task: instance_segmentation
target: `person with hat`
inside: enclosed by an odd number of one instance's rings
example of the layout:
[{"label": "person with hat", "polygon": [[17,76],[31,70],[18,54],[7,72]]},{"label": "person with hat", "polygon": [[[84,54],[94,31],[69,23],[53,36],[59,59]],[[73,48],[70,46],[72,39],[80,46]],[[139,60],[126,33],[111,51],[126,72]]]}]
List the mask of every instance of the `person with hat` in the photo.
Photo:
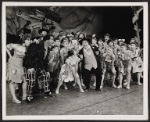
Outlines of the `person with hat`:
[{"label": "person with hat", "polygon": [[133,37],[130,42],[131,46],[131,51],[133,56],[132,61],[132,65],[133,69],[132,73],[136,73],[137,75],[137,84],[140,85],[141,85],[140,78],[141,78],[141,74],[143,71],[143,62],[141,57],[140,56],[140,48],[138,47],[138,43],[135,41],[134,41]]},{"label": "person with hat", "polygon": [[[79,57],[81,58],[82,62],[83,70],[82,68],[83,83],[84,83],[86,88],[85,91],[89,91],[90,87],[90,84],[91,74],[95,74],[96,77],[100,74],[98,73],[97,72],[97,68],[98,66],[96,58],[95,53],[90,45],[90,41],[92,41],[88,38],[85,38],[79,41],[80,43],[81,45],[82,43],[83,48],[81,49],[79,53]],[[96,78],[96,86],[96,90],[99,90],[100,87],[98,86],[100,79]]]},{"label": "person with hat", "polygon": [[72,33],[68,33],[67,36],[70,42],[72,42],[70,41],[74,39],[74,35]]},{"label": "person with hat", "polygon": [[39,34],[43,36],[43,37],[47,35],[49,32],[49,30],[42,28],[44,29],[40,29],[39,32]]},{"label": "person with hat", "polygon": [[28,102],[32,101],[33,97],[32,93],[33,87],[35,87],[35,84],[39,84],[36,87],[37,88],[42,89],[43,86],[44,92],[44,97],[47,98],[47,96],[52,96],[49,88],[49,84],[50,72],[49,74],[47,65],[48,63],[47,56],[45,56],[45,51],[44,42],[49,38],[45,36],[43,41],[42,39],[41,41],[41,37],[43,37],[38,35],[33,37],[33,43],[29,46],[26,54],[24,60],[24,67],[25,67],[27,72],[26,79],[27,81],[28,79],[28,87],[29,89],[27,99]]},{"label": "person with hat", "polygon": [[124,83],[124,85],[126,84],[126,88],[129,89],[130,89],[131,74],[131,61],[132,55],[131,51],[127,49],[127,45],[126,43],[122,43],[121,45],[120,43],[120,49],[117,54],[118,64],[118,72],[119,86],[118,84],[117,88],[122,88],[123,75],[124,76],[125,74],[126,78],[124,79],[126,79],[126,83]]}]

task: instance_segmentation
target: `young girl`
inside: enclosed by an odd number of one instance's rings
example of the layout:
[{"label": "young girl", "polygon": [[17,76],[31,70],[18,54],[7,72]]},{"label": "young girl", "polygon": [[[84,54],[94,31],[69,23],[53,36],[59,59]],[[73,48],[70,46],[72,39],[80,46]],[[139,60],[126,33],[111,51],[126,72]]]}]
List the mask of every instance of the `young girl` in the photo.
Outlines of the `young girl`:
[{"label": "young girl", "polygon": [[68,56],[69,56],[66,60],[64,65],[62,65],[61,70],[59,75],[59,79],[57,87],[55,93],[58,94],[59,94],[59,90],[61,85],[62,85],[63,82],[67,82],[75,80],[79,86],[80,92],[84,92],[84,90],[83,90],[81,85],[79,76],[77,71],[78,69],[78,65],[79,59],[76,55],[76,52],[73,50],[72,50],[68,52]]}]

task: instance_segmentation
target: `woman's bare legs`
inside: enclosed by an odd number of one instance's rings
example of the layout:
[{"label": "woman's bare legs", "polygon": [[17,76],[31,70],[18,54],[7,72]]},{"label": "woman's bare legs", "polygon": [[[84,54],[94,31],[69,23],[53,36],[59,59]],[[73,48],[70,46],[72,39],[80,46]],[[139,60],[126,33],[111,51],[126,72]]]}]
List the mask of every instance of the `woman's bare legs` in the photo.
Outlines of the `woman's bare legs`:
[{"label": "woman's bare legs", "polygon": [[14,83],[11,81],[10,80],[9,87],[13,100],[14,103],[20,103],[22,102],[18,100],[15,93],[15,83]]},{"label": "woman's bare legs", "polygon": [[58,94],[59,94],[59,90],[62,84],[63,84],[63,80],[59,80],[57,86],[55,93]]},{"label": "woman's bare legs", "polygon": [[27,82],[24,76],[23,81],[22,87],[23,93],[22,100],[26,100],[27,94]]},{"label": "woman's bare legs", "polygon": [[137,78],[138,82],[137,83],[138,85],[142,85],[140,81],[141,76],[141,72],[138,72],[137,74]]}]

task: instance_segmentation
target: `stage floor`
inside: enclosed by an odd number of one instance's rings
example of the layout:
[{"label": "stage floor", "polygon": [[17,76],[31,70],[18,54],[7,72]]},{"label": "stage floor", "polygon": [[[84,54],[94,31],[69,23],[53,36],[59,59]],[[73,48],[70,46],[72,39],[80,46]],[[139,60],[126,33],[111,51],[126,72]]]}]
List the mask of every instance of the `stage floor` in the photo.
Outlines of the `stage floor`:
[{"label": "stage floor", "polygon": [[100,92],[91,89],[89,92],[82,93],[78,92],[78,86],[74,87],[73,86],[70,90],[66,90],[60,89],[61,95],[57,95],[56,97],[43,98],[43,94],[36,94],[33,101],[30,103],[26,103],[28,102],[24,101],[20,104],[16,104],[11,102],[11,96],[7,85],[7,94],[6,115],[142,115],[143,113],[143,86],[139,86],[134,83],[131,84],[131,88],[132,89],[128,90],[124,88],[120,89],[116,89],[109,87],[104,87],[102,91]]}]

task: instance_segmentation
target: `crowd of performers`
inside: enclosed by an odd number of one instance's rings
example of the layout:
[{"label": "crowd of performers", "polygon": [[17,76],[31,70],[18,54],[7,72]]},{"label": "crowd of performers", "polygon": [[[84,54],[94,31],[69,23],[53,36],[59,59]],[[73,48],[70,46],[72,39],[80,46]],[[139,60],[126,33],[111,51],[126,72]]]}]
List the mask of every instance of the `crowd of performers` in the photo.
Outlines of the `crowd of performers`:
[{"label": "crowd of performers", "polygon": [[[132,80],[132,73],[136,74],[137,80],[136,84],[141,85],[141,80],[143,69],[143,51],[137,43],[135,38],[131,38],[130,42],[131,43],[127,44],[124,39],[112,39],[109,34],[105,34],[103,38],[98,39],[94,33],[91,37],[86,35],[85,33],[70,33],[66,34],[62,31],[59,32],[57,36],[45,29],[40,29],[37,35],[33,35],[30,33],[24,33],[22,36],[22,44],[12,44],[14,43],[7,44],[7,52],[9,56],[8,65],[7,75],[7,79],[9,82],[9,87],[12,97],[14,103],[21,103],[22,100],[26,100],[29,102],[33,100],[33,90],[38,91],[38,93],[44,93],[44,98],[50,96],[52,97],[60,93],[60,87],[63,85],[66,90],[68,89],[67,82],[73,82],[73,86],[76,86],[76,83],[79,87],[80,92],[90,91],[91,76],[94,82],[93,85],[96,91],[101,91],[104,86],[105,77],[107,77],[107,74],[110,74],[111,83],[112,87],[120,89],[123,87],[130,90],[130,83]],[[21,99],[16,96],[16,90],[20,85],[22,89],[19,94],[22,96]],[[15,50],[14,51],[12,56],[11,50]]]}]

